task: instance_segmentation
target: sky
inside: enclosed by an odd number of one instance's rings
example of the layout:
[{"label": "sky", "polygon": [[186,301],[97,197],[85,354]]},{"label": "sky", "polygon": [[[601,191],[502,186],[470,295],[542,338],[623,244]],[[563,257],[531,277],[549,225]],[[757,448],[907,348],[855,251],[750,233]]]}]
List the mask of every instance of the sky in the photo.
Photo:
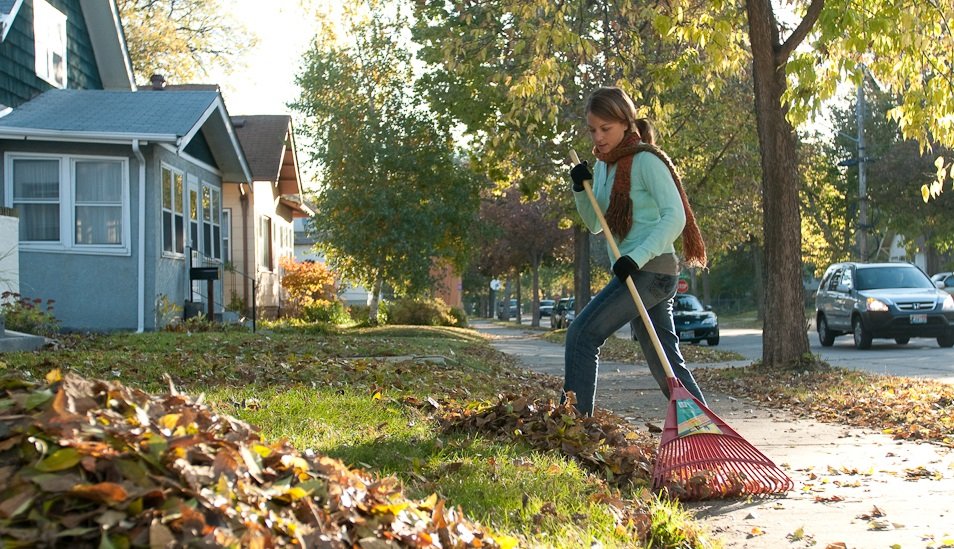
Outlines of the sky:
[{"label": "sky", "polygon": [[[298,89],[294,82],[295,76],[299,70],[301,57],[308,47],[318,27],[311,12],[303,7],[301,0],[271,0],[264,9],[262,0],[230,0],[229,4],[235,19],[257,37],[258,45],[243,56],[243,64],[236,66],[231,75],[215,69],[210,71],[209,81],[220,84],[230,115],[273,114],[291,114],[290,109],[285,105],[297,97]],[[329,0],[312,0],[311,4],[324,11],[335,9]]]}]

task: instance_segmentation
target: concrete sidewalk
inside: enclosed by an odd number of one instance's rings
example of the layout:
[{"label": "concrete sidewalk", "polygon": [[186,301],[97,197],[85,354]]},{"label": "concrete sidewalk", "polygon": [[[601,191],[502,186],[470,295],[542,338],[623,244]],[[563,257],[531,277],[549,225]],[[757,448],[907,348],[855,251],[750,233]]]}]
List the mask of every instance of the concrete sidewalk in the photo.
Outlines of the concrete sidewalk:
[{"label": "concrete sidewalk", "polygon": [[[686,504],[729,548],[824,547],[841,542],[848,548],[929,548],[954,547],[954,451],[936,445],[897,441],[876,432],[796,418],[786,412],[767,408],[704,389],[709,408],[776,463],[793,479],[796,488],[784,496],[746,500],[726,500]],[[601,362],[596,406],[611,410],[641,429],[663,425],[667,402],[645,365]],[[494,347],[521,360],[529,370],[563,377],[563,346],[539,339],[540,331],[502,326],[478,320],[471,325],[480,332],[492,336]],[[689,365],[694,368],[727,366],[721,364]]]}]

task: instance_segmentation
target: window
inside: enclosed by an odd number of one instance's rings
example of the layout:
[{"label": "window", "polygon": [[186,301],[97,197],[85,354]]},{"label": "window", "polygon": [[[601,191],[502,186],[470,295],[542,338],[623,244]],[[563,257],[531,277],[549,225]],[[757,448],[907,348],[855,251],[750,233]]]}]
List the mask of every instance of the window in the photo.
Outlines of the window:
[{"label": "window", "polygon": [[162,188],[162,218],[163,252],[167,254],[184,254],[183,184],[183,174],[164,165],[161,172]]},{"label": "window", "polygon": [[232,257],[231,250],[231,242],[232,214],[231,209],[222,209],[222,260],[226,263],[230,262]]},{"label": "window", "polygon": [[206,256],[218,259],[222,259],[221,215],[221,190],[207,185],[203,185],[202,192],[202,206],[203,228],[204,252]]},{"label": "window", "polygon": [[189,244],[194,250],[198,250],[200,245],[199,230],[199,222],[200,212],[198,182],[196,177],[189,175],[189,192],[188,196],[189,210]]},{"label": "window", "polygon": [[45,0],[34,0],[35,67],[36,75],[57,88],[63,89],[67,87],[67,68],[66,63],[67,37],[66,28],[68,18]]},{"label": "window", "polygon": [[7,154],[6,159],[6,203],[20,211],[19,238],[23,249],[49,251],[67,251],[83,253],[129,253],[129,228],[128,161],[123,158],[111,158],[33,154]]},{"label": "window", "polygon": [[267,270],[272,270],[272,220],[267,216],[262,216],[260,223],[259,238],[261,245],[260,266]]},{"label": "window", "polygon": [[96,161],[76,160],[73,165],[75,188],[75,244],[80,245],[121,245],[123,229],[123,164],[113,161]]},{"label": "window", "polygon": [[14,159],[12,169],[12,185],[13,189],[12,206],[20,211],[19,237],[21,242],[60,242],[60,159]]}]

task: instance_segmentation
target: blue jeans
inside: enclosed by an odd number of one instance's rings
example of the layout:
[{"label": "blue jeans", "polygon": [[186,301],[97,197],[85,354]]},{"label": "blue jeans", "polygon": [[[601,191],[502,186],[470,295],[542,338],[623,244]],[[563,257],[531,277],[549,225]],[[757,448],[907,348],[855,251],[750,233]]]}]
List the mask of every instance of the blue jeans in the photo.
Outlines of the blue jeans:
[{"label": "blue jeans", "polygon": [[[596,388],[599,348],[605,341],[628,322],[632,322],[639,342],[652,373],[663,393],[669,398],[669,390],[665,370],[657,354],[627,287],[614,276],[609,283],[576,317],[567,331],[565,347],[565,379],[563,391],[563,401],[567,391],[574,391],[577,400],[576,408],[585,415],[593,415]],[[662,347],[677,378],[701,403],[706,402],[680,351],[674,327],[672,309],[678,276],[639,271],[634,277],[634,281]]]}]

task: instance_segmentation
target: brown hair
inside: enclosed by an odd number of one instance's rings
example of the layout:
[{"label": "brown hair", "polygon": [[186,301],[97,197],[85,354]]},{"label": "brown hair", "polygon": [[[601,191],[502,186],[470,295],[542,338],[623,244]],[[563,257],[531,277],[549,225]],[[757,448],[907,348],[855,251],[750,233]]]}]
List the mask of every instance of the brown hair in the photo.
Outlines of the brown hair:
[{"label": "brown hair", "polygon": [[[705,268],[707,261],[705,246],[679,175],[669,157],[655,145],[655,130],[651,122],[645,118],[637,118],[637,111],[631,98],[619,87],[601,87],[592,92],[586,104],[586,112],[606,120],[617,121],[626,124],[627,130],[621,147],[600,159],[610,163],[619,162],[611,194],[610,204],[606,212],[607,220],[613,233],[622,238],[630,231],[632,220],[632,206],[629,194],[630,189],[629,172],[633,155],[644,150],[652,153],[659,157],[668,167],[678,191],[685,211],[686,223],[682,233],[684,254],[688,265]],[[631,135],[636,138],[626,139]]]}]

